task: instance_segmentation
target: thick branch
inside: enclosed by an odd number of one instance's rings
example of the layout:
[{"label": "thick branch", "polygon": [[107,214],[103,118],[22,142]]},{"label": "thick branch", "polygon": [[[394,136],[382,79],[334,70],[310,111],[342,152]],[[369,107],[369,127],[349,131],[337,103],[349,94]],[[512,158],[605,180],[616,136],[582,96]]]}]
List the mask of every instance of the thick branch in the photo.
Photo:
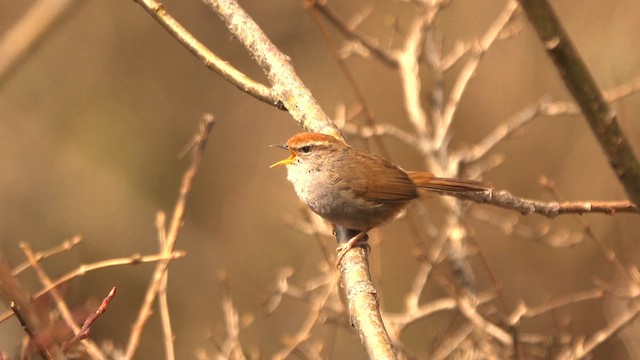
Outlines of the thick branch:
[{"label": "thick branch", "polygon": [[277,99],[282,102],[296,121],[304,128],[311,131],[329,134],[339,139],[343,139],[337,129],[313,97],[310,91],[303,83],[290,63],[290,59],[275,46],[263,31],[244,10],[239,6],[235,0],[203,0],[222,20],[234,36],[242,43],[262,69],[272,85],[272,90]]},{"label": "thick branch", "polygon": [[580,107],[600,144],[607,156],[611,166],[623,185],[631,201],[638,205],[640,204],[640,165],[631,147],[618,124],[616,112],[606,102],[601,91],[559,21],[547,0],[519,0],[529,19],[539,36],[546,50],[556,65],[565,84]]},{"label": "thick branch", "polygon": [[[397,357],[390,338],[382,320],[379,308],[378,295],[370,277],[366,250],[360,247],[355,247],[345,255],[339,266],[342,282],[348,301],[351,322],[358,332],[362,343],[365,347],[370,359],[396,359]],[[341,228],[336,230],[338,239],[344,242],[357,235],[358,231],[347,230],[343,232]]]}]

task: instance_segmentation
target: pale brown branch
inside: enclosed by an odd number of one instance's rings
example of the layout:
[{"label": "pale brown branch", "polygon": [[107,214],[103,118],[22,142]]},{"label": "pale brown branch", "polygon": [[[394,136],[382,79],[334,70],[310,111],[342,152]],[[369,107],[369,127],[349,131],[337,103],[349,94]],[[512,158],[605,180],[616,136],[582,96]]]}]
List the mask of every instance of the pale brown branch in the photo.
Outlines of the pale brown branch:
[{"label": "pale brown branch", "polygon": [[427,114],[422,103],[421,94],[421,89],[420,66],[419,60],[426,29],[430,26],[439,11],[439,7],[432,7],[414,21],[405,42],[403,50],[398,54],[399,74],[402,82],[404,106],[408,115],[409,121],[420,138],[424,139],[432,129],[428,121]]},{"label": "pale brown branch", "polygon": [[252,79],[219,57],[191,34],[174,18],[168,13],[162,4],[154,0],[133,0],[140,5],[161,25],[189,51],[203,62],[205,66],[219,75],[242,91],[264,102],[274,106],[280,109],[284,109],[282,102],[275,96],[271,89],[260,83]]},{"label": "pale brown branch", "polygon": [[349,40],[356,41],[364,47],[372,55],[378,59],[384,64],[392,68],[398,68],[398,60],[395,55],[389,53],[378,44],[353,29],[353,26],[350,26],[340,19],[333,9],[327,5],[325,0],[308,0],[307,3],[325,17],[338,30]]},{"label": "pale brown branch", "polygon": [[[451,297],[446,297],[427,302],[414,308],[407,308],[403,313],[384,313],[384,319],[386,323],[388,323],[392,333],[397,337],[403,329],[419,320],[423,319],[438,312],[455,310],[458,306],[458,300]],[[495,299],[495,294],[491,293],[482,293],[477,296],[479,306]]]},{"label": "pale brown branch", "polygon": [[39,0],[31,6],[24,16],[5,33],[0,40],[0,88],[22,63],[24,63],[26,58],[37,49],[38,45],[42,43],[49,36],[55,33],[55,28],[59,25],[86,1],[70,0]]},{"label": "pale brown branch", "polygon": [[[191,162],[183,176],[178,198],[174,207],[165,246],[162,253],[166,255],[170,253],[173,249],[184,223],[184,217],[186,210],[186,206],[193,186],[193,182],[199,170],[205,147],[208,137],[215,123],[213,115],[209,114],[204,114],[201,120],[198,133],[193,137],[192,155]],[[144,300],[130,334],[125,359],[131,359],[135,353],[139,343],[143,328],[151,314],[151,308],[156,297],[164,276],[168,269],[170,259],[166,259],[161,261],[157,264],[151,281],[147,289]]]},{"label": "pale brown branch", "polygon": [[461,313],[467,317],[475,326],[488,334],[497,340],[502,344],[509,347],[513,345],[513,340],[510,334],[504,330],[483,317],[477,310],[478,301],[466,296],[460,296],[457,300],[457,306]]},{"label": "pale brown branch", "polygon": [[477,161],[482,158],[497,145],[516,131],[524,126],[540,115],[544,108],[550,104],[547,100],[542,100],[523,109],[499,125],[476,144],[472,148],[464,150],[462,154],[455,154],[451,157],[459,157],[461,162],[466,163]]},{"label": "pale brown branch", "polygon": [[520,302],[519,304],[509,317],[507,321],[510,326],[515,326],[523,319],[529,319],[546,314],[563,307],[583,302],[602,298],[605,292],[602,288],[594,288],[583,291],[567,295],[554,298],[543,304],[533,307],[528,307],[524,302]]},{"label": "pale brown branch", "polygon": [[[167,360],[175,360],[174,341],[174,337],[172,328],[167,295],[168,272],[166,272],[162,278],[158,292],[158,299],[159,313],[162,326],[164,340],[165,354]],[[160,252],[165,254],[167,253],[166,220],[165,212],[159,211],[156,216],[156,229]]]},{"label": "pale brown branch", "polygon": [[229,288],[227,276],[225,273],[220,273],[218,277],[218,285],[222,295],[222,307],[226,333],[226,338],[220,350],[226,359],[245,360],[246,358],[239,337],[241,329],[241,321],[237,310],[233,303]]},{"label": "pale brown branch", "polygon": [[640,313],[640,302],[637,298],[631,301],[631,302],[627,310],[610,321],[607,326],[596,332],[584,341],[580,341],[571,348],[562,353],[558,357],[558,359],[580,359],[585,357],[591,353],[596,347],[602,344],[637,318]]},{"label": "pale brown branch", "polygon": [[[277,360],[283,360],[289,356],[293,350],[297,348],[301,343],[307,340],[314,325],[316,324],[325,305],[329,299],[332,292],[335,291],[338,280],[337,272],[333,272],[330,279],[327,283],[325,288],[322,293],[315,298],[315,301],[310,304],[311,308],[305,320],[297,333],[290,337],[282,349],[273,355],[272,359]],[[351,253],[355,251],[350,251],[347,256]]]},{"label": "pale brown branch", "polygon": [[[53,247],[44,251],[35,253],[35,257],[37,262],[39,262],[47,258],[72,249],[77,245],[83,240],[81,236],[75,236],[70,239],[64,240],[62,244]],[[15,276],[19,274],[26,269],[30,267],[30,263],[28,260],[16,266],[12,270],[12,275]]]},{"label": "pale brown branch", "polygon": [[436,126],[436,132],[434,138],[435,148],[440,148],[444,143],[448,135],[451,124],[459,103],[469,82],[476,71],[482,57],[491,46],[516,12],[518,5],[515,0],[509,0],[501,12],[484,34],[473,47],[471,56],[465,64],[455,82],[443,111],[441,123]]},{"label": "pale brown branch", "polygon": [[414,135],[391,124],[377,124],[373,126],[358,126],[351,123],[346,123],[340,130],[346,135],[350,135],[359,137],[363,139],[368,139],[374,137],[379,137],[386,136],[394,138],[407,145],[417,150],[421,150],[420,142]]}]

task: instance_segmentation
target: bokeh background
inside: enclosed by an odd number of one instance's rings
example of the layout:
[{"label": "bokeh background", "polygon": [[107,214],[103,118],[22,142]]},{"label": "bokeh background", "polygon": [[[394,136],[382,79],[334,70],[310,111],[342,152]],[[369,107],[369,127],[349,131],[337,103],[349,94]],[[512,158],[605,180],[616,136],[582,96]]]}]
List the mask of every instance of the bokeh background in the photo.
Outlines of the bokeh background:
[{"label": "bokeh background", "polygon": [[[84,1],[62,25],[56,28],[0,89],[0,249],[16,264],[25,259],[17,244],[24,240],[40,251],[79,233],[85,240],[77,249],[43,262],[52,278],[83,264],[108,258],[158,252],[154,223],[157,210],[172,210],[186,160],[176,158],[197,128],[202,112],[211,112],[218,118],[187,211],[187,222],[176,246],[189,254],[171,265],[169,289],[178,358],[193,358],[196,348],[212,349],[207,334],[222,334],[221,300],[215,277],[223,269],[228,275],[233,298],[240,313],[254,313],[254,323],[242,333],[242,343],[268,357],[280,348],[280,338],[301,326],[306,304],[289,299],[271,317],[263,316],[260,298],[273,284],[279,269],[290,264],[297,270],[292,280],[301,282],[317,273],[323,257],[314,237],[300,234],[283,220],[300,215],[300,205],[282,170],[267,168],[286,154],[267,147],[301,131],[290,116],[237,90],[202,65],[133,1]],[[588,126],[580,116],[541,117],[495,149],[506,156],[503,165],[484,176],[497,187],[524,197],[552,200],[536,181],[541,174],[551,177],[568,200],[622,200],[625,196]],[[534,33],[520,13],[523,30],[517,37],[499,42],[485,55],[461,102],[455,121],[453,146],[468,146],[519,110],[545,96],[562,101],[570,98]],[[529,238],[508,234],[483,222],[470,219],[478,245],[502,285],[507,304],[513,308],[521,298],[533,306],[554,297],[593,287],[594,278],[615,281],[615,273],[595,243],[585,241],[571,248],[555,249]],[[554,0],[553,5],[601,87],[607,89],[640,75],[638,1]],[[291,60],[302,79],[331,116],[338,105],[355,106],[355,98],[301,1],[247,1],[239,2]],[[154,266],[146,264],[93,272],[70,283],[65,294],[71,306],[81,306],[89,299],[103,297],[113,285],[118,287],[118,296],[90,334],[98,342],[107,338],[124,347]],[[383,244],[373,259],[386,310],[399,311],[418,263],[410,255],[415,240],[408,238],[405,219],[382,229]],[[254,78],[267,82],[258,67],[202,2],[166,0],[166,9],[214,52]],[[398,73],[374,61],[354,58],[347,61],[378,121],[409,130]],[[504,1],[456,0],[442,13],[437,23],[447,50],[458,40],[469,40],[484,32],[504,5]],[[397,15],[400,32],[408,30],[414,6],[400,1],[359,1],[330,3],[345,20],[370,5],[372,12],[358,29],[385,44],[399,45],[400,35],[392,36],[393,16]],[[615,215],[587,215],[583,217],[626,264],[638,264],[638,215]],[[531,322],[524,329],[552,332],[564,320],[575,333],[591,334],[606,323],[604,302],[593,300]],[[615,104],[623,128],[635,149],[640,147],[640,97],[635,94]],[[426,355],[451,314],[444,314],[431,324],[421,324],[407,335],[417,352]],[[155,315],[146,329],[137,358],[162,358],[160,325]],[[341,329],[335,341],[334,359],[365,358],[357,337]],[[0,0],[0,32],[7,31],[34,2]],[[384,139],[393,161],[410,170],[422,167],[418,154],[393,139]],[[0,350],[15,355],[23,331],[13,319],[0,324]],[[531,227],[551,226],[553,231],[579,232],[580,226],[569,216],[552,221],[533,215],[520,220]],[[615,338],[597,350],[597,358],[628,358],[622,342]],[[484,268],[475,262],[480,290],[491,287]],[[20,278],[34,291],[40,287],[31,273]],[[444,294],[434,286],[423,298],[432,300]],[[459,65],[446,78],[447,90],[460,69]],[[499,217],[515,215],[505,211],[484,208]],[[439,203],[431,200],[430,210],[437,214]],[[363,141],[353,140],[354,146],[369,146]],[[426,89],[431,77],[424,73]]]}]

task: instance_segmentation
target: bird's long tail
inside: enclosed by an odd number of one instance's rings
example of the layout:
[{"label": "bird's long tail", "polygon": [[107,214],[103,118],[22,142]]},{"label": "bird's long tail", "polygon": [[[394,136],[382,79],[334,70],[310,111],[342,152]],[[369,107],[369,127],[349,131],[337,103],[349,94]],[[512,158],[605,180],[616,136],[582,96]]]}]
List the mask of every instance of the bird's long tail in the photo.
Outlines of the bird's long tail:
[{"label": "bird's long tail", "polygon": [[473,192],[481,192],[493,189],[492,185],[488,183],[479,181],[436,177],[432,174],[428,172],[408,172],[408,175],[417,187],[429,190],[435,190],[458,193]]}]

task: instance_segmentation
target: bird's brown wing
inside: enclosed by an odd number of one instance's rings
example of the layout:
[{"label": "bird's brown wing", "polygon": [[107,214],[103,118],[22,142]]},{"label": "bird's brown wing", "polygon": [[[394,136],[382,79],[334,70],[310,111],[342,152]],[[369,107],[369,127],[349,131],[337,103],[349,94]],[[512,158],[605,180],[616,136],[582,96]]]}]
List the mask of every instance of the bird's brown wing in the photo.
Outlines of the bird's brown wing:
[{"label": "bird's brown wing", "polygon": [[[406,173],[385,159],[372,154],[359,152],[355,155],[358,156],[360,161],[353,162],[355,166],[350,166],[348,180],[341,179],[340,185],[347,187],[356,195],[361,196],[368,200],[381,203],[396,203],[403,202],[417,198],[418,194],[415,186]],[[366,166],[358,166],[358,164],[366,164]]]}]

